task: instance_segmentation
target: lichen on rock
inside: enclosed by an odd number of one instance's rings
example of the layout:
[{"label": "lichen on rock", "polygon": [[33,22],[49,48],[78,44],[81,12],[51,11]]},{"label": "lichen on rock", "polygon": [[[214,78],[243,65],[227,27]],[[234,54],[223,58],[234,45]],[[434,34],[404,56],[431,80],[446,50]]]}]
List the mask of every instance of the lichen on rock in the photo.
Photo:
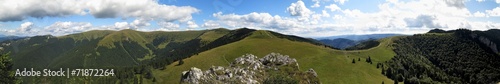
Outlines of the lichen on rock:
[{"label": "lichen on rock", "polygon": [[[212,66],[209,70],[203,71],[193,66],[190,70],[182,72],[181,83],[198,84],[207,84],[236,83],[258,84],[268,82],[276,82],[299,83],[308,83],[310,84],[319,83],[319,79],[317,78],[317,74],[312,68],[305,72],[301,72],[299,69],[299,66],[296,59],[291,58],[287,55],[282,55],[278,53],[270,53],[262,58],[258,59],[258,57],[251,54],[247,54],[235,59],[235,61],[231,63],[229,67],[216,66]],[[284,76],[282,77],[273,77],[275,76]]]}]

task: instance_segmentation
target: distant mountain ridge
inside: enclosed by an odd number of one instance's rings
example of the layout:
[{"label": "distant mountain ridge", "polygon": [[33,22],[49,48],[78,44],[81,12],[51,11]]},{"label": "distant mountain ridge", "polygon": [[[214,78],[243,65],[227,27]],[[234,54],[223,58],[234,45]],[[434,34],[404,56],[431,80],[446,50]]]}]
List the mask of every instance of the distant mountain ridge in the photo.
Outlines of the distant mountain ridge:
[{"label": "distant mountain ridge", "polygon": [[332,36],[324,37],[314,38],[320,40],[324,39],[328,39],[333,40],[333,39],[342,38],[351,40],[356,41],[371,39],[378,39],[388,37],[395,36],[399,36],[404,34],[367,34],[365,35],[346,35]]},{"label": "distant mountain ridge", "polygon": [[[346,35],[334,36],[315,38],[315,39],[319,41],[324,44],[325,44],[337,49],[344,49],[349,48],[349,50],[356,50],[359,48],[354,48],[356,47],[354,46],[359,47],[361,46],[356,46],[357,45],[360,43],[372,40],[377,40],[383,38],[395,36],[400,36],[403,34],[369,34],[365,35]],[[364,45],[360,45],[362,46]]]},{"label": "distant mountain ridge", "polygon": [[10,36],[0,35],[0,42],[8,40],[15,40],[20,39],[25,37],[14,36]]},{"label": "distant mountain ridge", "polygon": [[345,49],[345,48],[353,46],[357,44],[358,42],[348,39],[342,38],[337,38],[335,39],[324,39],[318,40],[321,42],[327,45],[329,45],[333,47],[341,49]]}]

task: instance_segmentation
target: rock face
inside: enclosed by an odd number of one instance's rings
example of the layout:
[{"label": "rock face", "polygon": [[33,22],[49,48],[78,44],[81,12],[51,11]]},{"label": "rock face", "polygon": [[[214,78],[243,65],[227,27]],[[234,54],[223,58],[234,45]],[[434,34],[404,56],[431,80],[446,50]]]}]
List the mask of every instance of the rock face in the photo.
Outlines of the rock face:
[{"label": "rock face", "polygon": [[478,34],[473,34],[469,35],[474,39],[476,38],[483,44],[489,47],[494,53],[498,53],[499,52],[496,44],[488,39],[488,38],[481,36],[476,35]]},{"label": "rock face", "polygon": [[[317,73],[312,69],[307,70],[309,71],[303,72],[299,72],[299,67],[297,61],[293,58],[289,58],[289,56],[276,53],[271,53],[262,58],[258,59],[258,57],[251,54],[247,54],[235,59],[235,61],[231,63],[229,67],[213,66],[208,70],[202,72],[200,69],[193,67],[190,70],[182,72],[181,83],[198,84],[202,83],[203,84],[215,84],[228,83],[232,84],[234,83],[241,84],[239,83],[256,84],[263,83],[271,80],[275,81],[276,79],[271,78],[270,76],[279,75],[286,75],[283,77],[289,77],[290,81],[298,83],[319,83],[319,79],[317,77]],[[278,74],[280,73],[287,73],[285,74]]]},{"label": "rock face", "polygon": [[492,42],[488,39],[484,37],[479,37],[479,40],[484,44],[490,48],[493,52],[498,53],[497,46],[494,42]]}]

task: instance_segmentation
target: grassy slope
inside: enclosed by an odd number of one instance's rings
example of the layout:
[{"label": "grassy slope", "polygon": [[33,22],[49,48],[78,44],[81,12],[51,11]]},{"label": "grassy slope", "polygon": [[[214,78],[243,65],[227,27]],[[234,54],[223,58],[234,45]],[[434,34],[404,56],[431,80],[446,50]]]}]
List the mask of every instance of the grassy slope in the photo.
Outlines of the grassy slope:
[{"label": "grassy slope", "polygon": [[[301,70],[304,71],[313,68],[318,74],[321,82],[327,84],[357,84],[364,83],[362,84],[380,83],[383,81],[387,84],[392,84],[391,80],[381,74],[381,70],[376,68],[376,63],[383,61],[388,60],[394,56],[394,53],[389,45],[392,42],[391,39],[382,39],[381,46],[367,50],[353,51],[343,51],[335,50],[302,42],[295,42],[283,39],[277,38],[268,32],[262,31],[257,31],[251,36],[237,42],[232,43],[206,51],[186,59],[184,59],[184,65],[176,66],[177,62],[167,66],[167,69],[163,70],[157,70],[153,71],[157,82],[171,84],[179,83],[181,72],[188,70],[192,67],[197,67],[206,70],[211,66],[228,66],[228,63],[232,61],[237,57],[249,53],[262,57],[268,53],[275,52],[287,55],[298,60]],[[373,64],[371,64],[364,62],[365,58],[370,55],[373,61]],[[362,61],[358,61],[354,64],[350,63],[354,57],[356,59],[361,58]]]}]

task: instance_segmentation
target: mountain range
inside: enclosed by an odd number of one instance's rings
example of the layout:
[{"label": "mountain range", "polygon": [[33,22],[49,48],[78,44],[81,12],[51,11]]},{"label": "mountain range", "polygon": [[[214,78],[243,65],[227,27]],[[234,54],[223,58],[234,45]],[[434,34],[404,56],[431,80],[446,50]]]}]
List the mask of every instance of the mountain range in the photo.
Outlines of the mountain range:
[{"label": "mountain range", "polygon": [[[230,66],[232,60],[247,54],[252,54],[259,58],[271,53],[280,53],[295,59],[297,63],[298,71],[306,71],[313,68],[317,74],[317,78],[321,83],[332,84],[344,84],[391,83],[398,82],[411,83],[498,83],[500,79],[500,65],[495,61],[500,59],[498,52],[498,43],[500,43],[500,30],[474,31],[463,29],[447,31],[436,29],[424,34],[409,35],[401,35],[391,34],[359,37],[330,42],[351,45],[353,41],[358,41],[362,38],[376,38],[373,40],[360,42],[356,44],[359,48],[351,50],[340,50],[314,39],[290,35],[286,35],[271,31],[243,28],[231,30],[221,28],[219,29],[188,31],[164,32],[163,31],[145,32],[130,30],[113,31],[105,30],[97,30],[62,36],[36,36],[0,42],[3,52],[9,52],[13,65],[13,69],[26,68],[44,69],[49,68],[107,68],[116,70],[116,76],[100,77],[73,77],[69,78],[63,77],[18,77],[23,83],[79,83],[83,82],[92,83],[164,83],[171,84],[180,83],[181,73],[194,67],[204,70],[208,70],[215,66]],[[289,79],[299,81],[302,79]]]},{"label": "mountain range", "polygon": [[327,39],[332,40],[340,38],[348,39],[350,40],[357,41],[371,39],[378,39],[394,36],[400,36],[404,34],[365,34],[363,35],[341,35],[335,36],[319,37],[314,38],[320,40]]},{"label": "mountain range", "polygon": [[[315,38],[318,40],[322,43],[338,49],[349,49],[347,50],[357,49],[356,47],[364,46],[362,45],[364,44],[359,45],[357,44],[363,43],[370,42],[373,40],[394,36],[402,36],[402,34],[368,34],[364,35],[346,35],[334,36]],[[357,45],[359,46],[356,46]]]}]

